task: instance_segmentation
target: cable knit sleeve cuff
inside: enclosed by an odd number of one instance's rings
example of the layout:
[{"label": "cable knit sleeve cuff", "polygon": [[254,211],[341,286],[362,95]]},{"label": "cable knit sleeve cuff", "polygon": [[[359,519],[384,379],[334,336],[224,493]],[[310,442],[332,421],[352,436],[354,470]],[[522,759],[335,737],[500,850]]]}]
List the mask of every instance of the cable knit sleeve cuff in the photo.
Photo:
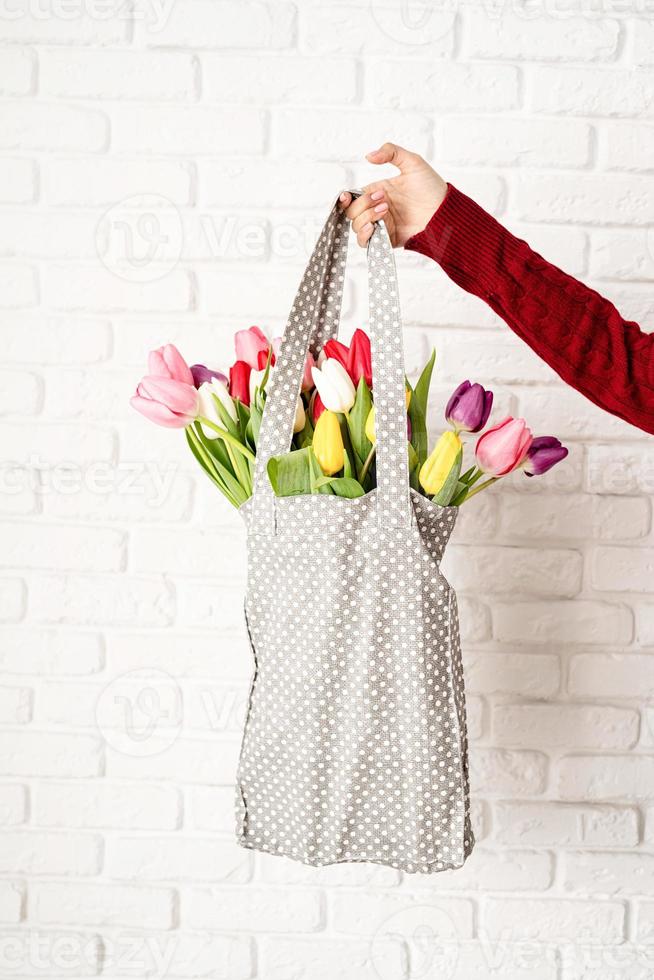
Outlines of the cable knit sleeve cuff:
[{"label": "cable knit sleeve cuff", "polygon": [[514,237],[488,213],[450,183],[443,201],[423,230],[409,239],[404,247],[430,257],[449,273],[456,272],[458,280],[464,280],[477,295],[490,295],[509,253],[520,249],[525,244]]}]

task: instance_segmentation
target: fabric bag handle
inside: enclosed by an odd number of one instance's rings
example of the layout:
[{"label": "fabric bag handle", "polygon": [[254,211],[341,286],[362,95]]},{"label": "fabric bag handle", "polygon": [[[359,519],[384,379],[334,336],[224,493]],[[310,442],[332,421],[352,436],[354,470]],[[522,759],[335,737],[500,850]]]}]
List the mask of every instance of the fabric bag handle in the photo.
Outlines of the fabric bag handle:
[{"label": "fabric bag handle", "polygon": [[[329,337],[337,336],[340,318],[350,224],[339,206],[337,198],[316,244],[292,306],[274,367],[270,373],[266,391],[266,401],[258,439],[252,503],[252,530],[261,533],[275,533],[275,497],[267,475],[269,458],[289,452],[292,443],[294,418],[308,350],[317,353]],[[369,317],[376,430],[377,515],[379,523],[386,526],[409,526],[412,518],[408,463],[404,358],[397,275],[392,247],[384,221],[377,221],[367,247]],[[361,191],[353,191],[353,197],[360,196]]]}]

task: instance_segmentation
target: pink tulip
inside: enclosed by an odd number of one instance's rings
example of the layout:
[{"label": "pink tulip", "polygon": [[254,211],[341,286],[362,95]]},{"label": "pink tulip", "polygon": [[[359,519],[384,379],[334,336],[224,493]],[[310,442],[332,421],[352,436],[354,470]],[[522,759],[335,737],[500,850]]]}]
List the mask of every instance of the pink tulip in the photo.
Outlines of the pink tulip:
[{"label": "pink tulip", "polygon": [[264,351],[267,353],[270,347],[270,342],[261,329],[257,326],[253,326],[246,330],[237,331],[235,335],[235,341],[236,359],[244,361],[249,364],[252,368],[257,369],[259,361],[259,352]]},{"label": "pink tulip", "polygon": [[313,384],[312,369],[316,363],[312,354],[309,352],[306,357],[305,362],[302,383],[301,387],[303,391],[308,391],[314,386]]},{"label": "pink tulip", "polygon": [[190,424],[197,416],[199,405],[198,392],[193,385],[167,377],[150,375],[142,379],[137,388],[136,394],[130,400],[131,406],[152,421],[165,427],[182,428]]},{"label": "pink tulip", "polygon": [[195,385],[191,370],[175,345],[167,344],[158,349],[151,351],[148,357],[148,363],[149,375],[152,376],[170,379],[190,385]]},{"label": "pink tulip", "polygon": [[475,449],[477,464],[482,471],[490,476],[499,477],[506,475],[522,463],[526,456],[533,439],[532,433],[523,419],[514,419],[508,416],[505,420],[487,430],[478,440]]}]

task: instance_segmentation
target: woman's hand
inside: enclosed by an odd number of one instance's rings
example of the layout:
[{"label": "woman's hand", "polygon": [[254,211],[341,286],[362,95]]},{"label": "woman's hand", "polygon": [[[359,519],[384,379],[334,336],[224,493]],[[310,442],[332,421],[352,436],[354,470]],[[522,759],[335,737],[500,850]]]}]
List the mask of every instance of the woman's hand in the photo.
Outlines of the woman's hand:
[{"label": "woman's hand", "polygon": [[386,143],[379,149],[366,155],[366,159],[373,164],[391,163],[400,170],[400,175],[366,185],[363,195],[353,201],[351,194],[344,192],[339,201],[341,207],[352,222],[359,246],[366,245],[372,233],[374,222],[384,219],[393,247],[402,247],[409,238],[423,230],[445,197],[447,184],[422,157],[391,143]]}]

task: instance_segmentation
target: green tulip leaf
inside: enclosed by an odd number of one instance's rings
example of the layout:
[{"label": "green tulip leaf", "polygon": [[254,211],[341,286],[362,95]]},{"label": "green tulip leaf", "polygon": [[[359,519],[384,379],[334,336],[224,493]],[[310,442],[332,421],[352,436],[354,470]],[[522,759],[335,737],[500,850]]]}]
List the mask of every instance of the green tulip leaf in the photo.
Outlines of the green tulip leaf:
[{"label": "green tulip leaf", "polygon": [[418,456],[411,442],[408,442],[409,472],[410,483],[411,487],[419,492],[421,492],[419,481],[419,472],[420,468]]},{"label": "green tulip leaf", "polygon": [[250,417],[250,409],[238,399],[234,399],[234,403],[237,411],[239,431],[239,436],[242,442],[246,443],[246,435]]},{"label": "green tulip leaf", "polygon": [[217,476],[215,469],[209,460],[202,454],[188,428],[186,428],[185,433],[186,439],[192,453],[199,464],[215,485],[224,492],[224,488]]},{"label": "green tulip leaf", "polygon": [[231,435],[240,440],[240,435],[238,422],[234,420],[223,403],[221,401],[216,395],[212,393],[212,398],[221,422],[224,427]]},{"label": "green tulip leaf", "polygon": [[355,453],[350,436],[348,421],[344,414],[339,413],[338,418],[344,449],[344,458],[343,475],[347,478],[354,478],[361,464]]},{"label": "green tulip leaf", "polygon": [[262,418],[262,411],[253,403],[250,407],[250,415],[248,425],[246,431],[246,443],[254,450],[256,450]]},{"label": "green tulip leaf", "polygon": [[431,381],[437,351],[433,348],[431,356],[424,368],[414,389],[414,397],[418,402],[422,411],[423,417],[427,417],[428,398]]},{"label": "green tulip leaf", "polygon": [[314,428],[308,411],[305,411],[305,424],[303,428],[300,432],[296,433],[294,438],[298,448],[307,448],[312,444]]},{"label": "green tulip leaf", "polygon": [[466,471],[459,477],[461,483],[467,485],[475,474],[477,468],[475,464]]},{"label": "green tulip leaf", "polygon": [[262,387],[257,387],[254,393],[254,397],[253,401],[258,411],[262,416],[265,405],[265,392]]},{"label": "green tulip leaf", "polygon": [[352,445],[359,460],[364,461],[370,452],[371,444],[365,433],[365,426],[373,403],[369,388],[364,377],[361,377],[357,389],[356,398],[348,417],[348,427]]},{"label": "green tulip leaf", "polygon": [[194,428],[197,438],[206,451],[223,465],[229,468],[231,464],[229,456],[224,441],[219,438],[211,438],[207,436],[199,422],[195,422]]},{"label": "green tulip leaf", "polygon": [[357,498],[364,495],[364,491],[360,483],[355,479],[344,477],[323,477],[316,482],[316,487],[326,486],[330,487],[336,495],[351,499]]},{"label": "green tulip leaf", "polygon": [[428,399],[429,392],[436,354],[434,349],[430,358],[422,372],[414,389],[407,380],[407,385],[411,391],[411,398],[408,411],[412,430],[411,442],[417,455],[419,464],[418,471],[428,456],[428,438],[426,422]]},{"label": "green tulip leaf", "polygon": [[267,471],[275,496],[282,497],[311,493],[313,481],[312,474],[312,450],[308,447],[303,449],[293,451],[284,455],[270,458],[267,465]]},{"label": "green tulip leaf", "polygon": [[455,495],[461,469],[463,454],[462,449],[459,449],[457,455],[445,481],[440,491],[432,497],[432,501],[437,504],[443,506],[447,506]]},{"label": "green tulip leaf", "polygon": [[[229,459],[229,466],[239,484],[249,496],[252,491],[250,469],[248,461],[229,440],[225,439],[226,448]],[[245,440],[241,435],[239,423],[232,418],[227,409],[216,395],[211,394],[220,419],[228,434],[240,445],[245,444]]]},{"label": "green tulip leaf", "polygon": [[[315,455],[312,448],[308,448],[309,458],[309,463],[311,471],[311,493],[316,493],[326,495],[330,495],[334,492],[331,488],[329,482],[325,483],[325,476]],[[333,478],[329,477],[328,481]]]},{"label": "green tulip leaf", "polygon": [[272,347],[269,347],[268,352],[267,359],[263,376],[262,376],[259,388],[261,392],[265,389],[268,381],[272,364],[272,353],[273,355]]},{"label": "green tulip leaf", "polygon": [[408,412],[411,423],[411,443],[416,454],[418,462],[418,471],[428,456],[428,439],[425,415],[420,404],[419,399],[415,398],[415,394],[412,390],[412,394]]},{"label": "green tulip leaf", "polygon": [[246,483],[242,484],[234,475],[229,456],[226,465],[221,462],[219,447],[213,444],[223,440],[210,440],[205,436],[199,423],[195,423],[195,427],[186,428],[187,439],[196,456],[203,467],[219,484],[224,494],[238,507],[251,496],[251,487]]},{"label": "green tulip leaf", "polygon": [[450,506],[460,506],[463,501],[464,501],[468,491],[470,489],[467,482],[466,483],[461,477],[458,481],[449,503]]}]

